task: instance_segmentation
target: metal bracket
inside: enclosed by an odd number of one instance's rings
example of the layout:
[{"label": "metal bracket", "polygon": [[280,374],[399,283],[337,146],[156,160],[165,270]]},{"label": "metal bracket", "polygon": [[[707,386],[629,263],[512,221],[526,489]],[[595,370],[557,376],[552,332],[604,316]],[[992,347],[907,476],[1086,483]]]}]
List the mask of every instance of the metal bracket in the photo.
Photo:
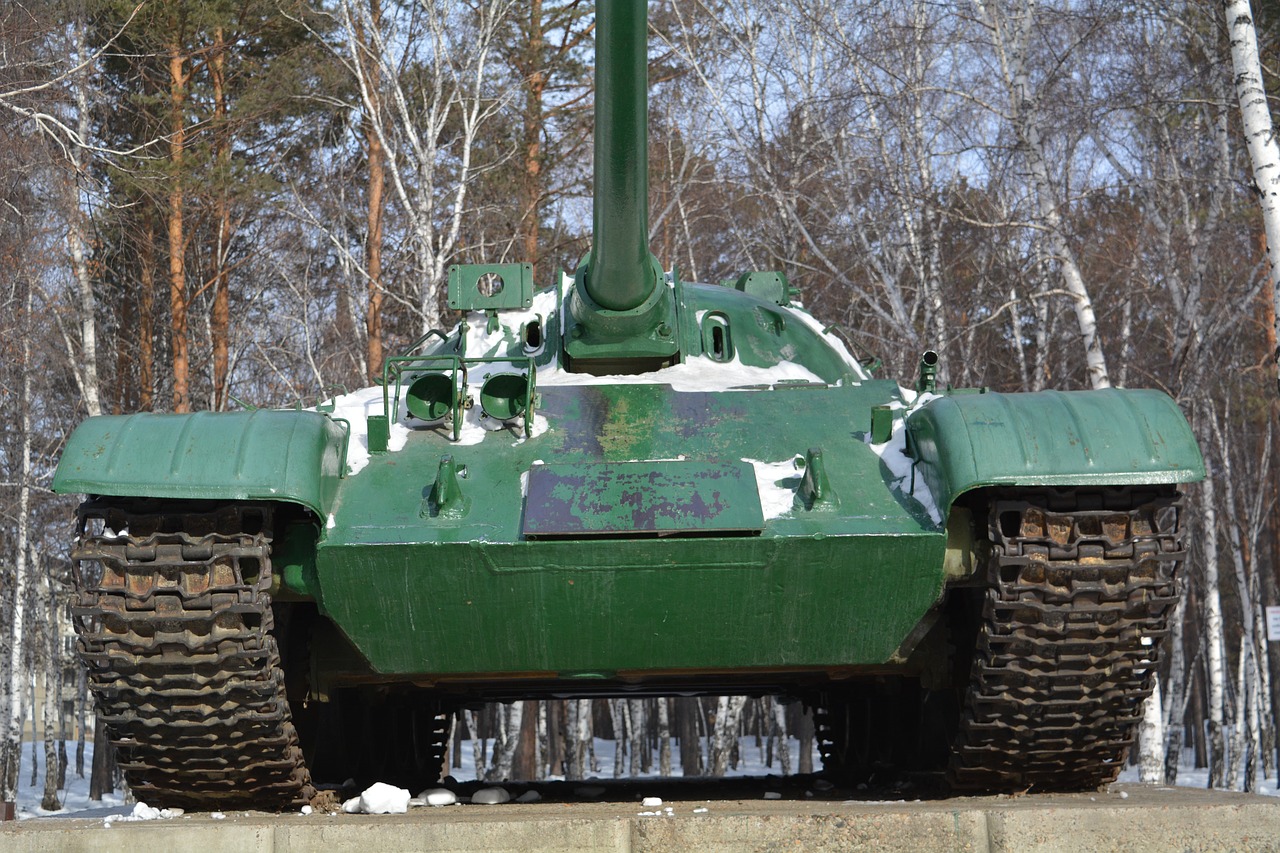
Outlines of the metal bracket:
[{"label": "metal bracket", "polygon": [[526,263],[507,264],[454,265],[449,268],[448,283],[448,305],[453,310],[490,312],[506,309],[526,309],[532,306],[533,288],[533,265]]}]

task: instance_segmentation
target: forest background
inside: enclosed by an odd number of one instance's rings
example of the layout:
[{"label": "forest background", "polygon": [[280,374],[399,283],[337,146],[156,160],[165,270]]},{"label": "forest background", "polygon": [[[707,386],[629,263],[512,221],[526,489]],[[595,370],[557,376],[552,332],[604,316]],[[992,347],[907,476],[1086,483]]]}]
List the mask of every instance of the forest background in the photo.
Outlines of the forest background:
[{"label": "forest background", "polygon": [[[650,5],[650,242],[657,257],[687,280],[716,281],[750,270],[784,270],[816,316],[840,328],[857,350],[883,358],[881,374],[906,381],[924,349],[938,350],[942,383],[1025,391],[1111,385],[1162,388],[1192,420],[1210,477],[1188,490],[1191,550],[1180,608],[1144,734],[1148,779],[1173,774],[1186,744],[1217,787],[1249,788],[1275,768],[1280,662],[1265,634],[1263,606],[1278,602],[1276,316],[1255,184],[1241,133],[1227,19],[1219,0],[655,0]],[[592,3],[569,0],[10,0],[0,6],[0,352],[0,692],[0,767],[12,776],[24,715],[41,683],[49,742],[87,725],[69,625],[69,546],[77,499],[48,491],[65,438],[86,415],[312,404],[334,388],[367,386],[383,360],[428,330],[455,322],[442,297],[449,264],[530,261],[540,286],[576,264],[589,243]],[[795,715],[724,699],[684,708],[686,732],[773,721],[804,728]],[[493,762],[518,761],[519,708],[492,708],[469,724],[499,739]],[[1254,2],[1266,87],[1275,88],[1280,1]],[[655,706],[609,704],[581,715],[618,731],[642,731]],[[536,772],[573,772],[544,743]]]}]

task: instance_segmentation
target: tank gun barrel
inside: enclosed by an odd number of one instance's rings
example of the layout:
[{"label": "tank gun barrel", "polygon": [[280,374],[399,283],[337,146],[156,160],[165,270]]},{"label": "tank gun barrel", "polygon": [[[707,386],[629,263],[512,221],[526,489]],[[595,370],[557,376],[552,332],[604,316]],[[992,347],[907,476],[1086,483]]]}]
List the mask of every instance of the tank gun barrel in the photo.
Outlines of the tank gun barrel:
[{"label": "tank gun barrel", "polygon": [[679,283],[675,279],[667,286],[662,268],[648,249],[647,98],[647,0],[598,0],[596,11],[593,231],[591,252],[575,274],[574,287],[566,306],[568,317],[564,353],[569,371],[600,374],[636,374],[661,369],[681,360]]},{"label": "tank gun barrel", "polygon": [[593,223],[593,245],[585,281],[587,292],[600,307],[621,312],[643,305],[657,285],[648,248],[647,92],[647,0],[599,0],[597,5],[595,83]]}]

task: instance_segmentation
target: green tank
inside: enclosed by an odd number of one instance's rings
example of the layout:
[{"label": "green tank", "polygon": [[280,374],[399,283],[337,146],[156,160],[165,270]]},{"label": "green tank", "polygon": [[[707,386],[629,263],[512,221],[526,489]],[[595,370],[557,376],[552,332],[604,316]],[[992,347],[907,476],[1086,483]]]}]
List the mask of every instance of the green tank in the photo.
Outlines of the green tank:
[{"label": "green tank", "polygon": [[1151,389],[1024,393],[936,389],[937,355],[925,352],[913,388],[875,377],[800,305],[782,273],[756,270],[719,286],[683,282],[647,250],[646,4],[641,0],[598,2],[593,247],[576,272],[535,291],[529,265],[456,266],[449,271],[448,301],[466,320],[387,360],[381,384],[314,409],[95,416],[74,431],[54,478],[56,492],[85,494],[72,553],[79,590],[73,612],[91,689],[132,790],[152,805],[289,808],[314,797],[313,778],[428,784],[438,778],[449,715],[457,706],[491,700],[659,695],[782,694],[814,705],[825,770],[849,782],[886,769],[940,773],[959,791],[1090,789],[1114,778],[1136,731],[1186,556],[1179,485],[1203,478],[1203,463],[1185,419],[1170,397]]}]

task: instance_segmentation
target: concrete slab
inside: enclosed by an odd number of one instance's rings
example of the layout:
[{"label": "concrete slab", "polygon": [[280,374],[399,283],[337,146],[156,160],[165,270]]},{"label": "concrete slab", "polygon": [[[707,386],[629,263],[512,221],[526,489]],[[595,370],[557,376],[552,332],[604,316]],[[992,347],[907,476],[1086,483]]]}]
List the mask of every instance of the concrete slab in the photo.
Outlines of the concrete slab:
[{"label": "concrete slab", "polygon": [[[499,853],[649,853],[653,851],[752,853],[763,851],[950,853],[1168,853],[1280,852],[1280,803],[1273,798],[1182,789],[1117,786],[1107,793],[890,802],[830,799],[752,800],[668,800],[661,809],[647,809],[633,802],[472,805],[416,809],[406,815],[386,816],[231,813],[221,821],[203,813],[159,821],[105,824],[99,819],[45,818],[0,825],[0,853],[135,853],[139,850],[191,851],[195,853],[342,853],[449,853],[478,850]],[[639,814],[671,807],[672,816]]]}]

